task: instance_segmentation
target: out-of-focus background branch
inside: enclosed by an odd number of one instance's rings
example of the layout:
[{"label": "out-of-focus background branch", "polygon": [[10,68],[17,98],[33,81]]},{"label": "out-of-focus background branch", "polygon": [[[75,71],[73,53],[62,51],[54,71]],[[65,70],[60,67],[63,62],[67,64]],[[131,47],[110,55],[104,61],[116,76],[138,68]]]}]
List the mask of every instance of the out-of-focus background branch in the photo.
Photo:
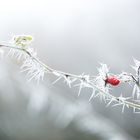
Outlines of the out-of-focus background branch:
[{"label": "out-of-focus background branch", "polygon": [[[96,66],[98,66],[98,62],[103,62],[109,65],[113,73],[118,73],[123,71],[133,72],[130,66],[133,62],[132,57],[139,59],[140,29],[139,27],[140,23],[139,11],[140,13],[140,2],[137,0],[121,0],[117,1],[107,0],[108,1],[100,0],[43,0],[30,1],[6,0],[1,2],[0,15],[1,24],[0,25],[0,42],[3,43],[9,40],[13,35],[22,34],[31,34],[35,39],[32,46],[37,50],[39,58],[56,69],[77,74],[84,72],[87,74],[93,75],[97,74]],[[121,107],[112,107],[106,108],[104,103],[99,101],[97,98],[88,103],[88,100],[92,92],[88,89],[83,89],[79,98],[77,97],[78,89],[74,87],[70,89],[61,81],[52,86],[52,82],[57,78],[49,74],[45,76],[44,81],[37,85],[35,81],[29,82],[26,81],[25,73],[20,73],[19,67],[21,62],[9,58],[5,58],[0,61],[0,139],[10,140],[14,139],[21,140],[27,139],[44,140],[48,139],[67,140],[72,139],[91,140],[100,140],[104,139],[111,140],[134,140],[140,138],[139,130],[140,132],[139,114],[133,114],[132,109],[125,109],[124,114],[121,114]],[[123,84],[118,87],[113,89],[116,96],[122,94],[129,96],[131,93],[130,87]]]}]

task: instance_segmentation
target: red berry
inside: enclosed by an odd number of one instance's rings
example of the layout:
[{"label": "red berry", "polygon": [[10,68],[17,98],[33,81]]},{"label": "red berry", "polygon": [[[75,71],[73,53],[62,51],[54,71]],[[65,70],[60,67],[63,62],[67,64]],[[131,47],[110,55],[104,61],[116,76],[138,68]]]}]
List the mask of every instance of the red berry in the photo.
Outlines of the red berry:
[{"label": "red berry", "polygon": [[111,76],[107,77],[107,79],[105,81],[105,82],[110,84],[114,86],[115,86],[119,85],[120,81],[117,77],[113,76]]}]

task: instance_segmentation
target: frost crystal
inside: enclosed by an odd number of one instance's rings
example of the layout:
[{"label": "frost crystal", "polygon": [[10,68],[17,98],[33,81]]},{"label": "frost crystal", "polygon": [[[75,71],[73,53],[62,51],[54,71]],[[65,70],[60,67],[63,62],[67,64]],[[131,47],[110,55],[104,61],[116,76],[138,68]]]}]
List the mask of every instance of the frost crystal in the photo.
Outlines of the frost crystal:
[{"label": "frost crystal", "polygon": [[91,87],[92,89],[91,85],[87,84],[90,82],[89,75],[85,75],[83,72],[80,76],[81,78],[80,79],[80,83],[75,85],[76,86],[80,87],[79,88],[78,96],[80,96],[80,95],[82,88],[89,87],[90,88]]},{"label": "frost crystal", "polygon": [[13,58],[13,57],[19,61],[19,60],[26,59],[27,55],[26,53],[20,50],[16,50],[12,48],[11,48],[7,55]]},{"label": "frost crystal", "polygon": [[[42,64],[38,62],[40,60],[38,60],[36,51],[34,51],[34,49],[28,46],[31,44],[31,43],[33,39],[32,36],[24,35],[17,35],[19,36],[14,36],[13,41],[12,39],[12,44],[15,46],[11,48],[8,54],[9,55],[16,58],[17,60],[21,60],[22,58],[23,62],[23,63],[21,67],[22,71],[20,72],[25,72],[25,71],[27,72],[27,76],[29,77],[28,81],[30,81],[34,78],[35,79],[39,82],[40,78],[41,79],[43,80],[44,74],[46,70],[45,69],[43,65],[42,67]],[[13,48],[16,47],[17,49]]]},{"label": "frost crystal", "polygon": [[135,84],[133,90],[132,95],[134,98],[136,94],[137,100],[139,98],[140,94],[140,89],[137,84]]},{"label": "frost crystal", "polygon": [[139,71],[140,65],[140,61],[136,60],[138,59],[133,59],[135,64],[136,65],[131,67],[136,71],[136,74],[139,74],[137,72]]},{"label": "frost crystal", "polygon": [[133,75],[134,82],[135,82],[132,94],[133,96],[134,98],[135,96],[135,94],[138,99],[140,95],[140,78],[139,80],[140,76],[140,61],[139,61],[135,59],[134,60],[135,66],[132,66],[132,67],[136,72],[135,78]]},{"label": "frost crystal", "polygon": [[33,78],[35,79],[39,82],[40,79],[44,80],[43,79],[45,71],[45,68],[39,63],[35,60],[35,58],[38,59],[36,58],[37,54],[32,48],[31,48],[27,50],[32,57],[28,56],[24,61],[21,67],[22,71],[23,72],[28,71],[27,74],[28,78],[29,76],[29,80],[30,82]]},{"label": "frost crystal", "polygon": [[64,83],[65,81],[67,85],[71,88],[71,84],[76,81],[76,79],[71,77],[67,75],[63,76],[64,78]]},{"label": "frost crystal", "polygon": [[[98,74],[97,78],[96,76],[94,80],[92,80],[92,82],[93,84],[97,86],[95,87],[99,88],[97,89],[93,87],[93,91],[91,96],[90,97],[89,101],[93,98],[99,97],[102,102],[103,99],[106,103],[107,98],[108,99],[107,95],[109,92],[109,85],[105,85],[105,81],[108,73],[109,71],[109,70],[106,64],[101,64],[101,67],[99,68],[98,69],[99,74]],[[101,92],[102,90],[103,92]],[[103,93],[104,91],[105,93]],[[106,93],[106,95],[104,94]]]},{"label": "frost crystal", "polygon": [[125,102],[126,101],[132,98],[133,97],[124,97],[123,98],[122,93],[117,99],[119,102],[113,105],[113,108],[115,106],[122,105],[122,113],[124,113],[124,111],[125,107],[129,108],[129,104],[128,106]]},{"label": "frost crystal", "polygon": [[118,77],[121,82],[125,82],[129,83],[133,82],[133,80],[132,75],[125,72],[123,72],[119,75],[118,76]]},{"label": "frost crystal", "polygon": [[99,76],[104,80],[105,80],[109,71],[109,69],[106,64],[102,64],[101,62],[101,66],[102,67],[98,68]]},{"label": "frost crystal", "polygon": [[98,69],[99,74],[98,75],[95,79],[94,82],[100,89],[106,92],[108,92],[108,85],[105,85],[105,81],[107,77],[109,70],[106,64],[101,64],[101,67],[99,68]]}]

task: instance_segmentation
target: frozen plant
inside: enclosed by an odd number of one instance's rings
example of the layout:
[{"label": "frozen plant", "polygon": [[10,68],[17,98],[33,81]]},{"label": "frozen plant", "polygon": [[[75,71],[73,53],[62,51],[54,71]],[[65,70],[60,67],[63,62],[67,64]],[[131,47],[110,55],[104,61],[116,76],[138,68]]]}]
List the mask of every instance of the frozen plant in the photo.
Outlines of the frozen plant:
[{"label": "frozen plant", "polygon": [[[40,82],[38,81],[43,80],[43,78],[45,73],[50,73],[56,76],[57,80],[53,82],[53,84],[57,82],[61,79],[63,79],[66,84],[70,87],[73,86],[77,86],[79,87],[79,91],[78,96],[80,95],[82,88],[86,87],[92,89],[92,93],[89,99],[90,102],[93,98],[99,97],[101,101],[104,101],[107,105],[107,106],[111,105],[114,106],[121,105],[122,107],[122,112],[124,112],[125,107],[128,108],[132,108],[135,113],[139,113],[140,107],[139,101],[140,95],[140,61],[139,61],[135,59],[134,60],[135,65],[131,67],[133,67],[136,73],[137,74],[133,74],[125,72],[116,75],[111,73],[110,72],[106,64],[101,64],[99,68],[98,69],[99,74],[96,76],[92,76],[84,74],[84,73],[80,75],[77,75],[56,70],[45,64],[37,57],[37,54],[31,46],[31,44],[33,40],[32,36],[26,35],[17,35],[19,36],[14,36],[12,40],[9,45],[5,44],[1,44],[0,47],[0,55],[3,56],[4,52],[4,48],[10,49],[8,55],[14,57],[18,60],[22,60],[21,72],[26,72],[29,81],[33,79],[37,80],[38,84]],[[117,97],[111,94],[110,92],[110,88],[112,88],[121,84],[121,83],[125,83],[133,85],[132,96],[130,97],[125,97],[121,94]],[[79,84],[75,83],[79,82]]]}]

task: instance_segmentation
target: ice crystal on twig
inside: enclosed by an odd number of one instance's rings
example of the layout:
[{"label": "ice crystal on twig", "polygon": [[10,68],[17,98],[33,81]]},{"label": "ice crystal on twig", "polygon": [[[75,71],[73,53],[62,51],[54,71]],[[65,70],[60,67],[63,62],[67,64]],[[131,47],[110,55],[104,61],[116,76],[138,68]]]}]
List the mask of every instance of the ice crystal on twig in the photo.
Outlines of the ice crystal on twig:
[{"label": "ice crystal on twig", "polygon": [[138,59],[133,58],[135,64],[136,65],[131,67],[135,70],[137,77],[139,75],[140,63],[140,61],[136,60]]},{"label": "ice crystal on twig", "polygon": [[132,77],[134,81],[134,86],[132,94],[134,98],[136,94],[137,99],[138,98],[140,97],[140,78],[139,80],[140,76],[140,61],[139,61],[135,59],[134,60],[135,66],[133,66],[131,67],[135,70],[136,74],[134,78],[134,76]]},{"label": "ice crystal on twig", "polygon": [[89,87],[93,88],[91,87],[92,86],[88,84],[90,80],[89,77],[89,75],[86,75],[83,73],[79,76],[80,78],[79,77],[80,83],[75,85],[76,86],[80,87],[79,88],[78,96],[80,96],[80,95],[82,88]]},{"label": "ice crystal on twig", "polygon": [[89,101],[90,101],[95,98],[96,98],[96,89],[95,91],[94,87],[91,95],[89,99]]},{"label": "ice crystal on twig", "polygon": [[[14,36],[12,42],[14,47],[11,48],[8,54],[9,55],[12,57],[14,57],[18,60],[23,60],[23,65],[22,63],[21,70],[22,68],[21,72],[27,72],[27,74],[26,74],[28,77],[28,81],[30,81],[34,78],[35,79],[39,82],[40,79],[44,80],[43,79],[45,71],[45,68],[39,63],[34,59],[37,59],[37,54],[35,50],[34,52],[34,49],[29,46],[31,43],[33,39],[31,36],[21,35],[18,36]],[[14,48],[16,47],[17,49]]]},{"label": "ice crystal on twig", "polygon": [[132,91],[132,96],[135,97],[135,94],[138,99],[140,96],[140,89],[137,84],[134,84],[133,93]]},{"label": "ice crystal on twig", "polygon": [[122,114],[124,111],[125,107],[129,108],[129,104],[128,106],[125,102],[126,101],[132,98],[133,97],[123,97],[122,93],[118,98],[117,96],[117,100],[120,101],[112,106],[115,106],[122,105]]},{"label": "ice crystal on twig", "polygon": [[109,101],[106,106],[106,107],[110,106],[113,102],[116,102],[116,99],[112,98],[107,100]]},{"label": "ice crystal on twig", "polygon": [[76,78],[74,78],[68,75],[63,76],[64,78],[64,83],[65,81],[67,85],[71,88],[71,84],[76,81]]},{"label": "ice crystal on twig", "polygon": [[19,50],[15,50],[14,48],[11,48],[7,55],[8,56],[12,57],[13,59],[13,57],[17,60],[19,61],[23,59],[26,59],[27,55],[26,53]]},{"label": "ice crystal on twig", "polygon": [[102,64],[101,62],[101,67],[98,68],[98,72],[99,72],[98,76],[95,78],[94,83],[102,90],[106,92],[109,92],[109,87],[110,86],[106,85],[105,81],[108,75],[109,71],[109,69],[106,64]]},{"label": "ice crystal on twig", "polygon": [[58,77],[52,84],[53,84],[57,83],[60,79],[64,79],[64,83],[66,83],[71,89],[72,83],[74,83],[77,79],[70,76],[71,75],[63,74],[59,74],[58,72],[54,71],[53,74]]},{"label": "ice crystal on twig", "polygon": [[[106,85],[105,81],[107,77],[107,76],[109,73],[109,69],[106,64],[102,64],[101,62],[101,67],[98,68],[98,72],[99,72],[98,76],[95,77],[92,81],[92,83],[96,85],[98,89],[99,87],[100,91],[98,90],[94,88],[93,87],[93,91],[90,97],[89,101],[91,101],[92,97],[93,98],[99,97],[102,102],[103,99],[106,103],[107,97],[108,99],[107,95],[109,92],[109,85]],[[101,91],[103,91],[107,94],[106,95],[102,92]]]},{"label": "ice crystal on twig", "polygon": [[121,82],[126,83],[127,83],[131,84],[133,81],[132,74],[128,74],[127,72],[122,72],[122,73],[118,75],[118,79],[119,78]]},{"label": "ice crystal on twig", "polygon": [[98,68],[99,75],[104,81],[106,79],[108,72],[109,74],[109,69],[107,65],[102,63],[100,63],[101,67]]},{"label": "ice crystal on twig", "polygon": [[43,79],[45,71],[45,68],[40,64],[35,61],[34,58],[32,58],[28,57],[28,59],[27,57],[25,61],[24,59],[22,66],[21,65],[22,72],[28,71],[27,72],[27,76],[29,77],[28,81],[31,81],[33,78],[39,82],[40,79],[44,80]]}]

